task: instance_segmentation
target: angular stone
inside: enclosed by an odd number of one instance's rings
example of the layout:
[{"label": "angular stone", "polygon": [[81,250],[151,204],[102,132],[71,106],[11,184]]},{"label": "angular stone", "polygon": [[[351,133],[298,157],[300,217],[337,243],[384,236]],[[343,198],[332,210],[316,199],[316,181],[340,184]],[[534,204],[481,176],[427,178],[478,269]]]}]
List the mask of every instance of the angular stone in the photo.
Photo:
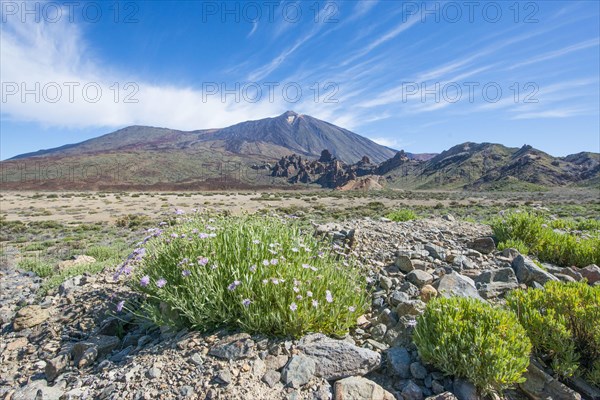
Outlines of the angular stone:
[{"label": "angular stone", "polygon": [[57,377],[65,370],[68,365],[69,361],[69,355],[64,353],[47,361],[45,367],[45,372],[46,378],[48,382],[52,382]]},{"label": "angular stone", "polygon": [[388,370],[394,375],[396,375],[403,379],[408,379],[411,375],[410,371],[411,359],[410,355],[407,349],[403,347],[393,347],[387,351],[387,362]]},{"label": "angular stone", "polygon": [[357,375],[364,375],[379,367],[381,362],[381,354],[368,349],[359,347],[345,341],[332,339],[322,334],[311,334],[301,339],[298,344],[298,348],[315,361],[316,365],[316,375],[329,380],[335,380]]},{"label": "angular stone", "polygon": [[401,393],[404,400],[423,400],[423,392],[421,388],[414,382],[411,380],[403,389]]},{"label": "angular stone", "polygon": [[400,255],[396,258],[395,263],[395,265],[404,273],[408,273],[415,269],[411,260],[409,256],[405,255]]},{"label": "angular stone", "polygon": [[488,254],[493,252],[496,248],[493,238],[489,237],[481,237],[475,239],[468,243],[468,247],[477,251],[483,254]]},{"label": "angular stone", "polygon": [[398,290],[394,290],[390,295],[388,299],[388,301],[392,306],[396,306],[401,303],[404,302],[409,301],[409,296],[404,292]]},{"label": "angular stone", "polygon": [[473,269],[477,268],[477,266],[471,259],[464,255],[458,255],[453,259],[452,264],[460,270],[465,269]]},{"label": "angular stone", "polygon": [[16,314],[15,318],[13,322],[13,331],[19,331],[36,326],[46,321],[50,316],[48,310],[43,308],[38,305],[32,305],[21,308]]},{"label": "angular stone", "polygon": [[483,272],[473,280],[476,282],[483,283],[490,283],[494,282],[509,283],[513,284],[518,285],[518,281],[513,269],[509,267],[492,270],[488,270]]},{"label": "angular stone", "polygon": [[264,361],[267,369],[275,370],[279,370],[285,366],[287,364],[288,360],[288,356],[286,355],[280,355],[276,356],[272,355],[267,355]]},{"label": "angular stone", "polygon": [[473,384],[463,379],[455,378],[453,385],[453,392],[456,397],[460,400],[480,400],[480,396],[478,395],[477,390]]},{"label": "angular stone", "polygon": [[427,369],[419,362],[412,362],[410,366],[411,375],[416,379],[424,380],[426,378],[427,374]]},{"label": "angular stone", "polygon": [[445,260],[448,253],[448,251],[440,246],[435,245],[431,243],[427,243],[426,245],[425,243],[424,249],[428,252],[430,256],[434,258],[434,259]]},{"label": "angular stone", "polygon": [[[91,337],[84,341],[79,342],[74,345],[71,351],[71,354],[75,364],[78,365],[84,354],[87,350],[93,348],[95,349],[97,358],[107,355],[120,345],[120,339],[115,336],[98,335],[98,336]],[[88,358],[93,353],[88,353]]]},{"label": "angular stone", "polygon": [[267,372],[263,375],[262,380],[264,382],[271,388],[272,388],[279,382],[281,378],[281,374],[278,372],[274,370],[267,370]]},{"label": "angular stone", "polygon": [[520,283],[531,285],[535,282],[539,284],[543,285],[549,281],[558,281],[558,278],[540,268],[530,259],[519,254],[513,261],[511,266],[515,272],[517,278]]},{"label": "angular stone", "polygon": [[410,282],[416,286],[420,288],[424,286],[433,282],[433,276],[427,272],[420,270],[414,270],[406,275],[406,279]]},{"label": "angular stone", "polygon": [[424,400],[458,400],[454,394],[450,392],[445,392],[432,396],[428,397]]},{"label": "angular stone", "polygon": [[231,360],[235,360],[252,357],[255,355],[255,344],[248,334],[237,334],[226,337],[210,349],[209,354],[222,359]]},{"label": "angular stone", "polygon": [[588,284],[593,285],[597,282],[600,281],[600,267],[594,264],[590,264],[592,265],[589,265],[584,268],[579,269],[578,271],[588,282]]},{"label": "angular stone", "polygon": [[362,377],[349,377],[337,381],[334,385],[334,400],[394,400],[394,396],[390,393],[374,382]]},{"label": "angular stone", "polygon": [[420,294],[421,300],[425,302],[425,303],[429,302],[433,298],[437,297],[438,293],[436,289],[432,286],[430,285],[426,285],[421,288],[421,292]]},{"label": "angular stone", "polygon": [[396,309],[399,317],[408,316],[415,316],[419,315],[423,313],[426,307],[426,305],[423,301],[419,300],[409,300],[399,304]]},{"label": "angular stone", "polygon": [[527,370],[522,376],[527,380],[524,382],[519,384],[519,386],[527,395],[533,399],[573,400],[581,400],[581,395],[578,393],[567,387],[549,375],[532,363],[531,362]]},{"label": "angular stone", "polygon": [[294,388],[299,388],[307,384],[314,375],[316,371],[315,361],[310,357],[303,355],[294,355],[283,369],[281,375],[281,381],[286,385],[288,385]]},{"label": "angular stone", "polygon": [[437,283],[437,290],[440,296],[447,298],[455,296],[468,297],[477,299],[481,299],[479,294],[472,279],[454,272],[444,275]]}]

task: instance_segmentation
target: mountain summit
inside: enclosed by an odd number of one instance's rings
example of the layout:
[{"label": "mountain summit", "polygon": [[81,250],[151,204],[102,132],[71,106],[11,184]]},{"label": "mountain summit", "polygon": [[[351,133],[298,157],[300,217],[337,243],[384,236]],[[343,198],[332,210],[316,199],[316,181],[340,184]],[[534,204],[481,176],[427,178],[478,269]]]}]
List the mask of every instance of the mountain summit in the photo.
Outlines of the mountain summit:
[{"label": "mountain summit", "polygon": [[13,159],[44,156],[81,156],[85,154],[112,153],[124,151],[161,151],[172,150],[197,152],[205,149],[214,152],[243,157],[275,159],[294,153],[309,157],[318,157],[323,149],[328,149],[336,158],[349,163],[355,162],[366,156],[376,162],[381,162],[393,156],[396,152],[348,130],[310,116],[288,111],[276,117],[239,123],[226,128],[191,131],[183,131],[143,126],[132,126],[84,142],[62,146],[57,148],[19,155]]}]

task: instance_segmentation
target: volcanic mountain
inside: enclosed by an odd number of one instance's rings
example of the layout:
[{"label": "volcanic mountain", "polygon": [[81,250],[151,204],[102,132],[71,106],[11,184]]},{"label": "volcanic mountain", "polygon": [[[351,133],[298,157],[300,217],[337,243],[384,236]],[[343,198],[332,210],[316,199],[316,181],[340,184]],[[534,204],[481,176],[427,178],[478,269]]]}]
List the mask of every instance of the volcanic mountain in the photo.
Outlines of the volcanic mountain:
[{"label": "volcanic mountain", "polygon": [[[307,157],[318,157],[323,149],[328,149],[335,158],[348,163],[355,163],[365,155],[375,162],[381,162],[394,156],[396,151],[381,145],[348,130],[310,116],[288,111],[276,117],[244,122],[226,128],[185,131],[144,126],[130,126],[105,135],[78,143],[20,155],[1,163],[4,173],[3,181],[8,188],[13,183],[27,188],[32,180],[44,188],[103,188],[102,183],[111,186],[127,187],[157,185],[164,187],[170,185],[195,187],[200,182],[227,178],[233,181],[246,181],[250,166],[274,161],[286,155],[297,154]],[[253,176],[249,185],[270,184],[261,177]],[[37,172],[30,171],[35,163]]]}]

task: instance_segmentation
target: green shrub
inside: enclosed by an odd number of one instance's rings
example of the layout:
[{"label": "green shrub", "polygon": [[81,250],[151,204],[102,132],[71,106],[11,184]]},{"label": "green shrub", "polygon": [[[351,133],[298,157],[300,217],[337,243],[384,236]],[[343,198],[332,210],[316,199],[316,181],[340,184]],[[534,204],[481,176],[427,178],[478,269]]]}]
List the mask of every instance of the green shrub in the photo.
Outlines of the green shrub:
[{"label": "green shrub", "polygon": [[575,283],[548,282],[543,289],[517,290],[510,293],[507,297],[507,304],[517,315],[532,341],[535,353],[542,358],[548,361],[554,370],[561,375],[566,377],[576,374],[580,374],[596,385],[600,385],[600,286],[592,287],[583,282]]},{"label": "green shrub", "polygon": [[[189,218],[180,218],[181,222],[163,232],[148,241],[145,250],[137,249],[134,253],[141,258],[129,282],[136,289],[146,295],[146,301],[142,306],[142,313],[157,324],[183,325],[202,331],[223,327],[240,328],[248,332],[298,336],[306,332],[322,332],[328,334],[343,334],[368,307],[368,298],[364,289],[364,278],[361,278],[353,259],[317,240],[295,220],[261,215],[236,217],[222,215],[212,218],[202,213]],[[131,266],[125,265],[120,272],[127,272]]]},{"label": "green shrub", "polygon": [[517,250],[521,254],[526,255],[530,252],[528,247],[522,240],[518,239],[508,239],[507,241],[501,242],[497,245],[498,250],[503,250],[507,248],[512,248]]},{"label": "green shrub", "polygon": [[525,331],[511,311],[495,308],[488,304],[477,300],[459,297],[435,299],[428,303],[425,312],[418,317],[413,339],[423,360],[432,364],[447,374],[467,379],[473,383],[482,394],[498,391],[523,380],[521,376],[528,366],[531,344]]},{"label": "green shrub", "polygon": [[574,266],[584,267],[590,264],[600,264],[600,234],[592,229],[591,231],[587,230],[587,237],[581,237],[572,232],[555,232],[553,226],[580,228],[595,228],[596,220],[580,220],[576,222],[559,220],[547,221],[542,214],[531,212],[511,212],[502,217],[494,219],[491,223],[492,229],[498,242],[520,241],[529,249],[529,253],[536,255],[539,260],[565,266]]},{"label": "green shrub", "polygon": [[408,221],[417,219],[418,218],[417,214],[412,211],[413,210],[405,209],[401,209],[392,212],[386,215],[386,219],[387,218],[393,221],[400,222]]},{"label": "green shrub", "polygon": [[42,278],[48,277],[54,273],[55,269],[52,265],[46,262],[33,258],[27,258],[22,260],[18,264],[19,268],[24,270],[34,272],[38,276]]}]

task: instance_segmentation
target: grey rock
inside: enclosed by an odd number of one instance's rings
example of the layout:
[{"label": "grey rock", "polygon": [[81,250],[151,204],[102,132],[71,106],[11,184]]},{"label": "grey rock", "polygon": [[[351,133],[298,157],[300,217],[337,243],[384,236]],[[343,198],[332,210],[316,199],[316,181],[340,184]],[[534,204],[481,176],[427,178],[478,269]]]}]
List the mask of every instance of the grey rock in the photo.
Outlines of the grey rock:
[{"label": "grey rock", "polygon": [[79,358],[77,364],[78,368],[83,368],[93,364],[98,357],[98,348],[97,346],[94,346],[87,348]]},{"label": "grey rock", "polygon": [[303,355],[294,355],[283,369],[281,375],[281,381],[286,385],[288,385],[294,388],[299,388],[307,384],[314,375],[316,371],[315,361],[310,357]]},{"label": "grey rock", "polygon": [[383,340],[387,331],[387,325],[381,323],[376,325],[372,328],[370,333],[375,340]]},{"label": "grey rock", "polygon": [[396,308],[399,317],[410,316],[415,316],[419,315],[423,313],[426,307],[426,305],[423,301],[419,300],[409,300],[399,304]]},{"label": "grey rock", "polygon": [[437,282],[437,286],[436,288],[440,296],[448,298],[454,296],[468,297],[478,299],[482,299],[476,288],[473,280],[463,275],[453,272],[450,274],[445,275]]},{"label": "grey rock", "polygon": [[[75,364],[78,365],[85,352],[89,349],[95,349],[96,353],[96,357],[100,358],[110,353],[120,345],[120,341],[118,337],[114,336],[99,335],[91,337],[84,341],[78,342],[72,347],[71,354]],[[91,350],[87,357],[90,357],[93,352]]]},{"label": "grey rock", "polygon": [[[445,390],[443,384],[436,380],[434,380],[432,381],[431,390],[432,390],[434,394],[443,394],[444,390]],[[454,398],[454,395],[451,396]]]},{"label": "grey rock", "polygon": [[404,273],[408,273],[415,269],[411,260],[409,256],[405,255],[400,255],[396,258],[395,263],[395,265]]},{"label": "grey rock", "polygon": [[513,248],[505,248],[502,252],[502,256],[507,258],[512,261],[515,258],[520,255],[519,251]]},{"label": "grey rock", "polygon": [[403,347],[393,347],[387,351],[387,363],[388,369],[392,374],[397,376],[403,379],[408,379],[411,375],[410,369],[411,361],[411,357],[407,349]]},{"label": "grey rock", "polygon": [[198,367],[199,367],[203,366],[204,362],[204,361],[201,354],[197,352],[195,352],[189,357],[190,362]]},{"label": "grey rock", "polygon": [[232,374],[231,373],[229,369],[221,369],[217,374],[215,378],[216,381],[221,384],[226,386],[230,384],[233,380]]},{"label": "grey rock", "polygon": [[385,290],[389,290],[391,289],[393,285],[392,280],[388,277],[383,275],[381,276],[380,277],[380,286]]},{"label": "grey rock", "polygon": [[425,244],[424,248],[429,254],[429,255],[435,259],[444,260],[446,259],[447,252],[448,251],[440,246],[435,245],[431,243],[426,243],[428,244]]},{"label": "grey rock", "polygon": [[52,382],[57,377],[65,370],[68,365],[69,361],[69,354],[62,353],[52,359],[47,360],[45,367],[45,372],[46,378],[48,382]]},{"label": "grey rock", "polygon": [[179,392],[184,398],[191,397],[195,394],[195,391],[193,387],[188,385],[184,385],[186,386],[182,386],[179,390]]},{"label": "grey rock", "polygon": [[398,290],[394,290],[390,295],[388,301],[392,306],[396,306],[401,303],[404,302],[409,301],[409,295],[406,293]]},{"label": "grey rock", "polygon": [[57,386],[48,386],[46,380],[36,380],[30,382],[25,386],[17,389],[12,397],[13,400],[55,400],[60,398],[64,394],[64,390]]},{"label": "grey rock", "polygon": [[513,284],[518,285],[518,281],[513,269],[509,267],[492,270],[488,270],[483,272],[473,280],[476,282],[483,283],[490,283],[494,282],[509,283]]},{"label": "grey rock", "polygon": [[576,281],[580,281],[584,279],[582,274],[579,272],[574,269],[576,268],[570,267],[566,267],[568,268],[564,268],[561,270],[561,274],[569,276],[575,280]]},{"label": "grey rock", "polygon": [[541,285],[543,285],[549,281],[558,281],[558,278],[540,268],[530,259],[519,254],[513,261],[511,265],[515,273],[519,283],[523,283],[531,286],[535,282]]},{"label": "grey rock", "polygon": [[408,382],[408,383],[403,389],[401,393],[403,398],[406,400],[423,400],[423,397],[424,398],[422,389],[414,382],[412,380]]},{"label": "grey rock", "polygon": [[316,375],[329,380],[341,379],[349,376],[364,375],[379,367],[382,359],[380,354],[371,350],[359,347],[345,341],[332,339],[322,334],[312,334],[301,339],[298,344],[298,348],[315,361],[316,365]]},{"label": "grey rock", "polygon": [[464,255],[457,255],[452,262],[452,265],[456,267],[460,270],[467,269],[473,269],[477,268],[477,266],[471,259]]},{"label": "grey rock", "polygon": [[411,283],[420,288],[424,286],[433,282],[433,276],[427,272],[420,270],[414,270],[406,275],[406,279]]},{"label": "grey rock", "polygon": [[150,379],[158,379],[162,375],[162,371],[158,366],[154,365],[146,371],[146,376]]},{"label": "grey rock", "polygon": [[374,382],[362,377],[348,377],[335,382],[334,387],[334,400],[393,400],[396,398],[393,395]]},{"label": "grey rock", "polygon": [[539,368],[532,362],[523,376],[527,380],[524,382],[519,384],[519,386],[531,399],[575,400],[581,400],[581,395],[578,393],[567,387],[549,375]]},{"label": "grey rock", "polygon": [[279,370],[285,366],[287,364],[288,360],[288,356],[286,355],[280,355],[276,356],[272,355],[267,355],[269,356],[266,356],[264,361],[267,369],[274,370]]},{"label": "grey rock", "polygon": [[244,334],[242,333],[226,337],[210,349],[209,354],[216,357],[228,360],[237,360],[243,358],[255,357],[255,344],[248,334]]},{"label": "grey rock", "polygon": [[473,384],[463,379],[455,378],[453,385],[453,392],[456,397],[460,400],[480,400],[477,390]]},{"label": "grey rock", "polygon": [[281,374],[278,372],[274,370],[267,370],[267,372],[263,375],[262,380],[264,382],[271,388],[272,388],[279,382],[281,378]]},{"label": "grey rock", "polygon": [[426,400],[457,400],[456,396],[454,396],[454,394],[450,392],[442,392],[444,393],[440,393],[433,396],[427,397]]},{"label": "grey rock", "polygon": [[82,280],[83,276],[79,275],[66,280],[59,287],[58,291],[61,296],[65,296],[71,293],[78,287],[82,284]]},{"label": "grey rock", "polygon": [[490,237],[481,237],[475,239],[468,243],[468,247],[477,251],[483,254],[487,254],[491,253],[496,250],[495,241]]},{"label": "grey rock", "polygon": [[590,285],[594,285],[596,283],[600,281],[600,267],[594,264],[590,264],[592,265],[589,265],[584,268],[579,269],[579,273],[586,279]]},{"label": "grey rock", "polygon": [[419,362],[413,362],[410,366],[410,370],[413,377],[416,379],[424,380],[426,378],[427,374],[427,369]]}]

